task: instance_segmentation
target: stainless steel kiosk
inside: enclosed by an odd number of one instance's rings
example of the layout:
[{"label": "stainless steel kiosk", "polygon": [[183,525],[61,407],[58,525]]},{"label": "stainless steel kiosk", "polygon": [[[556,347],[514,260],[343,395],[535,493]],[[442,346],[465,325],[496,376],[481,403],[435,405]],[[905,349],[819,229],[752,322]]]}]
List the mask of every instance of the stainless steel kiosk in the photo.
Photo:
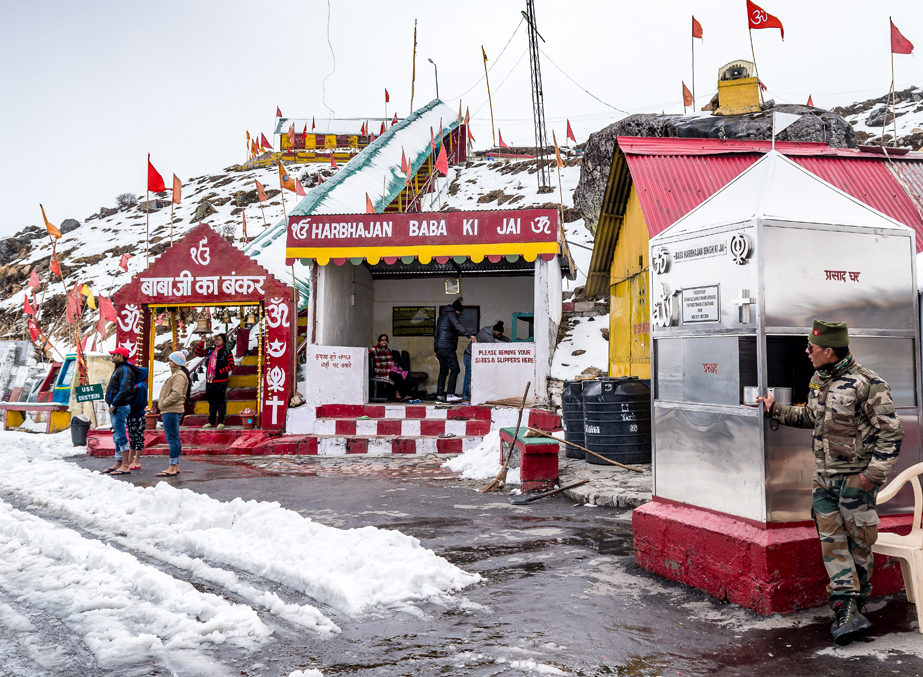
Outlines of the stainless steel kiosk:
[{"label": "stainless steel kiosk", "polygon": [[[895,473],[920,461],[920,326],[915,285],[915,231],[863,204],[773,150],[720,191],[650,241],[654,499],[673,501],[765,524],[809,520],[811,480],[814,470],[810,431],[783,427],[773,430],[760,409],[744,404],[756,394],[776,387],[777,399],[791,396],[791,403],[804,403],[813,369],[804,351],[813,319],[848,322],[852,352],[859,362],[878,372],[889,383],[906,434]],[[911,496],[887,504],[889,512],[906,512]]]}]

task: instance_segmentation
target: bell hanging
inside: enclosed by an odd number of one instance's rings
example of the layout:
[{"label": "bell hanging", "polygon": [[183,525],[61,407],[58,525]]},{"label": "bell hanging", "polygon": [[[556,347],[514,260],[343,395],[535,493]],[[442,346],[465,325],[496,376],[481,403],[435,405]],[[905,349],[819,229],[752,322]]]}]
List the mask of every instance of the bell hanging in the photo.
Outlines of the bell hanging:
[{"label": "bell hanging", "polygon": [[200,317],[197,321],[196,327],[192,334],[201,335],[207,335],[211,333],[210,322],[204,317]]}]

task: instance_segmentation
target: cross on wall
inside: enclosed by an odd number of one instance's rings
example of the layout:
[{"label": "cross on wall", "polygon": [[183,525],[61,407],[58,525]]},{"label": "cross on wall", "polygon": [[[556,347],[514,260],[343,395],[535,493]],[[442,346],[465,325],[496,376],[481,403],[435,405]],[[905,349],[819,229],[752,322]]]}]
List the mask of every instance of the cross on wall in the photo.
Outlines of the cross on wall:
[{"label": "cross on wall", "polygon": [[749,296],[749,289],[741,289],[739,298],[734,300],[733,303],[738,306],[739,322],[742,324],[749,324],[750,320],[750,305],[755,304],[755,299]]}]

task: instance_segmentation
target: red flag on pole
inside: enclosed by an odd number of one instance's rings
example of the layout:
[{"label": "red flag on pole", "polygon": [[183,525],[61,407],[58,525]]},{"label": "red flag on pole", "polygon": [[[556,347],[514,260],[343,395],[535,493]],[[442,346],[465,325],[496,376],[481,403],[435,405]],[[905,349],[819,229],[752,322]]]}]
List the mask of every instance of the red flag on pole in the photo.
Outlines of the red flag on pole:
[{"label": "red flag on pole", "polygon": [[375,210],[372,202],[367,192],[365,196],[366,198],[366,214],[374,214]]},{"label": "red flag on pole", "polygon": [[306,193],[302,184],[300,180],[296,179],[295,178],[296,194],[298,196],[305,197]]},{"label": "red flag on pole", "polygon": [[148,171],[147,190],[151,192],[158,193],[167,191],[162,177],[153,166],[151,163],[148,154]]},{"label": "red flag on pole", "polygon": [[385,127],[385,123],[384,120],[381,124],[379,136],[383,135],[385,132],[386,131]]},{"label": "red flag on pole", "polygon": [[409,170],[408,164],[405,153],[403,147],[402,148],[401,171],[401,172],[406,174]]},{"label": "red flag on pole", "polygon": [[305,123],[302,134],[304,136],[306,136],[307,132],[307,123]]},{"label": "red flag on pole", "polygon": [[683,103],[684,107],[688,107],[693,106],[693,99],[691,91],[687,87],[684,82],[682,82],[683,98]]},{"label": "red flag on pole", "polygon": [[369,142],[370,144],[376,140],[374,139],[378,138],[372,133],[369,137]]},{"label": "red flag on pole", "polygon": [[385,89],[385,103],[388,103],[390,100],[389,94],[387,89]]},{"label": "red flag on pole", "polygon": [[277,108],[276,117],[282,117],[282,114],[280,109],[277,105]]},{"label": "red flag on pole", "polygon": [[109,321],[117,321],[117,316],[116,311],[111,301],[101,294],[98,295],[99,303],[100,320]]},{"label": "red flag on pole", "polygon": [[750,0],[746,0],[748,16],[749,28],[754,29],[778,28],[784,41],[784,29],[780,20],[776,17],[768,13]]},{"label": "red flag on pole", "polygon": [[471,142],[475,142],[475,138],[472,133],[470,127],[471,126],[467,127],[467,139],[471,141]]},{"label": "red flag on pole", "polygon": [[261,202],[267,201],[267,199],[264,187],[258,180],[255,180],[257,190],[258,198]]},{"label": "red flag on pole", "polygon": [[99,333],[105,341],[107,333],[106,321],[101,314],[101,316],[97,322],[96,329],[98,333]]},{"label": "red flag on pole", "polygon": [[572,140],[575,144],[577,143],[570,123],[568,118],[567,123],[567,129],[566,138]]},{"label": "red flag on pole", "polygon": [[398,124],[398,118],[397,113],[395,113],[392,120],[392,126]]},{"label": "red flag on pole", "polygon": [[28,319],[28,323],[31,339],[33,343],[37,343],[39,338],[40,334],[38,327],[31,317]]},{"label": "red flag on pole", "polygon": [[249,243],[249,241],[247,231],[246,216],[244,211],[242,211],[243,227],[243,235],[245,242],[245,243]]},{"label": "red flag on pole", "polygon": [[703,29],[701,24],[692,15],[692,37],[702,39],[703,37]]},{"label": "red flag on pole", "polygon": [[85,335],[81,343],[81,351],[85,353],[86,349],[87,343],[92,332],[88,330]]},{"label": "red flag on pole", "polygon": [[262,148],[272,150],[273,148],[272,144],[271,144],[265,136],[266,135],[261,133],[261,144],[260,144]]},{"label": "red flag on pole", "polygon": [[360,134],[361,136],[365,136],[366,134],[366,126],[364,121],[360,129]]},{"label": "red flag on pole", "polygon": [[172,198],[172,202],[176,204],[181,204],[181,196],[182,186],[181,182],[175,174],[173,175]]},{"label": "red flag on pole", "polygon": [[24,313],[27,315],[34,316],[35,313],[29,302],[27,295],[24,295]]},{"label": "red flag on pole", "polygon": [[444,143],[443,145],[441,145],[439,154],[435,164],[435,169],[446,177],[448,172],[448,165],[446,152]]},{"label": "red flag on pole", "polygon": [[811,94],[809,97],[806,105],[810,107],[814,107],[814,105]]},{"label": "red flag on pole", "polygon": [[336,169],[338,168],[338,166],[336,162],[334,154],[331,152],[330,159],[331,168]]},{"label": "red flag on pole", "polygon": [[40,282],[34,268],[33,269],[29,278],[28,286],[34,289],[38,289],[40,285]]},{"label": "red flag on pole", "polygon": [[312,133],[315,129],[315,119],[316,118],[312,117]]},{"label": "red flag on pole", "polygon": [[504,142],[502,138],[502,134],[498,128],[499,146],[503,148],[509,149],[509,146]]},{"label": "red flag on pole", "polygon": [[294,124],[292,123],[289,128],[288,133],[289,142],[290,146],[294,147],[295,141],[295,135]]},{"label": "red flag on pole", "polygon": [[62,278],[61,270],[55,255],[53,253],[49,263],[49,268],[51,272],[55,274]]},{"label": "red flag on pole", "polygon": [[120,261],[119,266],[123,271],[128,272],[128,262],[133,256],[126,254],[122,254]]},{"label": "red flag on pole", "polygon": [[892,20],[889,17],[891,34],[891,52],[895,54],[911,54],[914,48],[912,43],[903,36],[894,24]]}]

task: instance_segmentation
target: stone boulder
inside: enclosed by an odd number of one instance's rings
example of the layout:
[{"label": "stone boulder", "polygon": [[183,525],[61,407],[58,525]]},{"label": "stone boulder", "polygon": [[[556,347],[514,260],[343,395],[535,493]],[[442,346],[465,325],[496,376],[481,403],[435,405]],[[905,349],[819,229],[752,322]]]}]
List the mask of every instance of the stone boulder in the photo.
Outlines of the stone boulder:
[{"label": "stone boulder", "polygon": [[65,234],[74,230],[80,227],[80,222],[75,219],[70,218],[63,221],[59,228],[62,234]]},{"label": "stone boulder", "polygon": [[675,115],[638,114],[629,116],[591,135],[585,144],[580,179],[574,195],[574,203],[584,217],[586,226],[595,234],[617,137],[622,136],[724,139],[731,140],[772,140],[772,111],[803,115],[803,117],[778,135],[777,141],[823,142],[832,147],[854,148],[858,145],[855,131],[843,117],[830,111],[798,105],[779,105],[757,112],[743,115],[698,117]]}]

